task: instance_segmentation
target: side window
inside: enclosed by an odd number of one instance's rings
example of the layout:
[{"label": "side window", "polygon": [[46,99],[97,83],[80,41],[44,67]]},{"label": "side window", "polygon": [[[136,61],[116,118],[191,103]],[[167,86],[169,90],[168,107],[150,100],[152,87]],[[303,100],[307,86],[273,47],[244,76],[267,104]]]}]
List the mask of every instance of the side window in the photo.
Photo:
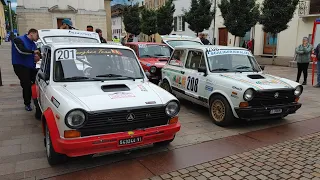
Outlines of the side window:
[{"label": "side window", "polygon": [[198,70],[199,67],[205,67],[205,61],[204,56],[202,51],[189,51],[188,56],[186,62],[185,68],[196,70]]},{"label": "side window", "polygon": [[46,55],[46,59],[45,63],[44,72],[48,77],[50,77],[50,73],[51,59],[51,51],[52,50],[48,49]]},{"label": "side window", "polygon": [[185,60],[186,55],[186,53],[187,55],[186,50],[175,50],[172,55],[169,62],[169,65],[183,67]]},{"label": "side window", "polygon": [[43,52],[43,54],[40,68],[41,71],[44,72],[45,63],[47,55],[47,48],[45,48]]}]

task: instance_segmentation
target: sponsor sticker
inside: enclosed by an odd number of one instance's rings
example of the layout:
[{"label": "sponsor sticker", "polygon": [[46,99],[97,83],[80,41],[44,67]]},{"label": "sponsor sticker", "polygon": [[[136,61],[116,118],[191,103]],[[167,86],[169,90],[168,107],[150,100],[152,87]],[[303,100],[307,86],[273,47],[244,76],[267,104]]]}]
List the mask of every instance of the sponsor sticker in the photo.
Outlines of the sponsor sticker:
[{"label": "sponsor sticker", "polygon": [[141,48],[147,48],[147,45],[145,44],[139,44],[138,47]]},{"label": "sponsor sticker", "polygon": [[165,65],[167,62],[159,62],[155,63],[156,67],[157,65],[161,66]]},{"label": "sponsor sticker", "polygon": [[221,50],[217,51],[218,50],[214,51],[207,51],[207,56],[210,57],[218,55],[232,54],[236,54],[243,55],[252,56],[252,55],[249,51],[245,50]]},{"label": "sponsor sticker", "polygon": [[238,91],[242,91],[242,88],[237,88],[239,87],[232,86],[232,88],[238,90]]},{"label": "sponsor sticker", "polygon": [[109,97],[112,99],[128,98],[134,97],[136,96],[132,93],[128,92],[119,92],[110,94],[109,93]]},{"label": "sponsor sticker", "polygon": [[141,91],[147,91],[147,89],[142,85],[138,85],[138,87],[139,87]]},{"label": "sponsor sticker", "polygon": [[51,100],[51,101],[58,109],[60,105],[60,104],[52,95]]},{"label": "sponsor sticker", "polygon": [[206,85],[205,87],[205,91],[206,90],[210,92],[214,91],[213,90],[213,87],[211,86]]},{"label": "sponsor sticker", "polygon": [[154,101],[149,101],[144,103],[148,104],[156,104],[156,102]]}]

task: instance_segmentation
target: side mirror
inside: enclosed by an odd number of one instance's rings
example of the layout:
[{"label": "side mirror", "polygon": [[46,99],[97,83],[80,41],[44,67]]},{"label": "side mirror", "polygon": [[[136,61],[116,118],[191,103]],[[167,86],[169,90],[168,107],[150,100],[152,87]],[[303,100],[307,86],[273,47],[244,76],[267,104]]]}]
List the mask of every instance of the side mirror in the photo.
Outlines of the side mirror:
[{"label": "side mirror", "polygon": [[207,71],[206,67],[199,67],[198,70],[198,72],[203,72],[205,77],[207,75]]},{"label": "side mirror", "polygon": [[264,65],[260,65],[260,67],[263,71],[265,68],[265,66]]},{"label": "side mirror", "polygon": [[48,81],[49,79],[49,78],[45,73],[41,72],[39,72],[38,75],[38,77],[44,81]]}]

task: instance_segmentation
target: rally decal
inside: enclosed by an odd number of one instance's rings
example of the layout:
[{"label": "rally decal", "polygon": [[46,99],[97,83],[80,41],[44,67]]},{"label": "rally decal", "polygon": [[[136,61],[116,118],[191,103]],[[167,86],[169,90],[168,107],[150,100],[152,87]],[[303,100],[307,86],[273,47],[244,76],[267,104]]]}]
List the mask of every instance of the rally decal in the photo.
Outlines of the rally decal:
[{"label": "rally decal", "polygon": [[196,78],[189,76],[187,79],[187,90],[195,92],[197,92],[198,88],[199,79],[197,78]]},{"label": "rally decal", "polygon": [[55,106],[55,107],[59,108],[60,104],[52,95],[51,100],[51,101]]},{"label": "rally decal", "polygon": [[231,76],[225,75],[220,74],[220,76],[221,76],[235,80],[246,83],[251,85],[255,88],[260,90],[265,88],[263,88],[263,87],[258,85],[258,84],[253,83],[242,79],[238,79]]},{"label": "rally decal", "polygon": [[109,94],[109,97],[112,99],[128,98],[134,97],[136,96],[132,93],[126,92],[119,92],[115,93]]},{"label": "rally decal", "polygon": [[56,51],[56,56],[58,61],[65,60],[72,60],[76,59],[76,49],[60,49]]},{"label": "rally decal", "polygon": [[218,55],[233,54],[237,54],[241,55],[252,56],[252,55],[249,51],[245,50],[215,50],[211,51],[207,51],[207,56],[209,57]]},{"label": "rally decal", "polygon": [[138,85],[138,87],[139,87],[141,91],[149,91],[142,85]]},{"label": "rally decal", "polygon": [[285,82],[280,79],[277,79],[272,76],[268,75],[264,75],[266,76],[273,79],[273,80],[270,81],[274,81],[275,83],[275,81],[280,84],[282,84],[289,88],[293,87],[289,84]]},{"label": "rally decal", "polygon": [[186,83],[186,78],[187,80],[186,76],[184,76],[174,75],[172,79],[174,81],[172,81],[174,85],[175,85],[180,88],[184,88]]}]

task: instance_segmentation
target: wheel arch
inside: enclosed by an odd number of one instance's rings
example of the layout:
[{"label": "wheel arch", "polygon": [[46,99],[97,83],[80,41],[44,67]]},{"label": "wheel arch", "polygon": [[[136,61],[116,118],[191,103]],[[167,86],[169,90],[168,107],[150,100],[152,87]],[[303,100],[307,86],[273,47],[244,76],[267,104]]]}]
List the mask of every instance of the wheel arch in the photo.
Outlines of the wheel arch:
[{"label": "wheel arch", "polygon": [[211,105],[210,103],[213,97],[219,95],[220,95],[226,99],[229,104],[229,105],[231,108],[233,114],[235,118],[239,118],[239,117],[236,112],[234,108],[235,107],[231,99],[230,98],[225,92],[221,91],[215,91],[210,95],[208,103],[209,105],[209,109]]}]

